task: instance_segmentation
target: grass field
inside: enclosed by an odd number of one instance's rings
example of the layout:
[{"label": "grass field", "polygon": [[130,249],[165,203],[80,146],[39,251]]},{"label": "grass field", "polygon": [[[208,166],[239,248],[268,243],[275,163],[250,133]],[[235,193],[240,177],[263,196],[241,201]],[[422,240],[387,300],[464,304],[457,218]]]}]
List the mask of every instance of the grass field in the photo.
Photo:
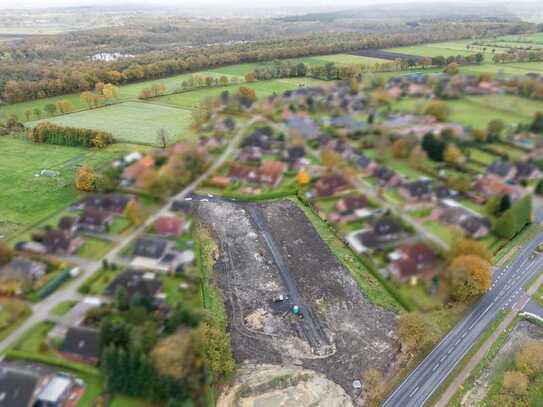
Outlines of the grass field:
[{"label": "grass field", "polygon": [[348,65],[357,64],[366,64],[373,65],[377,64],[391,62],[388,60],[383,59],[347,54],[334,54],[332,55],[327,55],[317,56],[311,57],[301,58],[297,60],[308,64],[323,65],[327,63],[333,62],[339,64],[344,64]]},{"label": "grass field", "polygon": [[485,73],[509,75],[524,75],[530,73],[536,73],[543,74],[543,62],[520,62],[518,63],[492,64],[474,65],[465,66],[461,67],[461,71],[465,73],[472,73],[476,74],[481,73]]},{"label": "grass field", "polygon": [[[190,108],[206,99],[219,96],[223,91],[227,90],[232,93],[236,93],[240,85],[230,85],[225,87],[207,88],[150,99],[154,103],[167,104],[184,108]],[[313,79],[303,78],[291,78],[287,79],[280,79],[251,83],[242,85],[255,90],[257,97],[261,98],[269,96],[275,93],[280,94],[285,91],[297,88],[301,85],[306,86],[313,86],[322,84],[326,84],[326,82]]]},{"label": "grass field", "polygon": [[[78,194],[73,185],[75,170],[79,165],[85,164],[95,167],[100,167],[124,154],[142,148],[134,145],[117,144],[101,151],[96,151],[79,148],[48,145],[33,144],[24,140],[6,137],[0,137],[0,150],[3,154],[3,158],[0,162],[0,184],[2,188],[0,192],[0,234],[9,238],[31,225],[38,222],[60,210],[77,199]],[[38,177],[34,175],[43,169],[52,169],[60,172],[60,177]]]},{"label": "grass field", "polygon": [[95,109],[78,112],[39,121],[27,123],[30,127],[42,121],[47,121],[59,125],[95,129],[110,132],[119,140],[133,143],[152,144],[156,142],[158,129],[165,129],[173,140],[191,125],[191,112],[186,110],[144,102],[126,102]]},{"label": "grass field", "polygon": [[[481,47],[474,46],[470,40],[464,41],[432,43],[411,46],[385,49],[388,51],[401,53],[418,56],[426,56],[431,57],[442,56],[447,57],[460,55],[464,56],[480,52],[484,54],[486,60],[491,60],[492,54],[488,49],[485,53]],[[470,49],[466,48],[469,44]]]},{"label": "grass field", "polygon": [[[456,100],[446,101],[451,110],[449,121],[479,128],[486,127],[491,120],[496,119],[500,119],[509,124],[514,125],[519,123],[528,122],[533,118],[533,113],[543,109],[543,102],[539,102],[510,95],[492,95],[486,96],[467,97]],[[397,101],[393,104],[393,108],[401,111],[414,112],[420,112],[427,102],[425,99],[408,98]]]}]

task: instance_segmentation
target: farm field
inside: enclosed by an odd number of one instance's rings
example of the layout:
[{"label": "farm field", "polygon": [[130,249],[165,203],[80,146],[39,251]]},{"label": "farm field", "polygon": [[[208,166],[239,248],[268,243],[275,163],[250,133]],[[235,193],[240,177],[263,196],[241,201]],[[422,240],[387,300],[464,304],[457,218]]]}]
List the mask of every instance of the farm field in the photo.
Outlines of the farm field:
[{"label": "farm field", "polygon": [[511,75],[524,75],[530,73],[536,73],[543,74],[543,62],[521,62],[517,63],[491,64],[462,66],[460,70],[464,73],[472,73],[474,74],[485,73]]},{"label": "farm field", "polygon": [[346,54],[333,54],[331,55],[316,56],[312,57],[300,58],[299,61],[309,64],[324,64],[332,62],[339,64],[377,64],[391,62],[388,60],[382,59],[356,55]]},{"label": "farm field", "polygon": [[[484,52],[481,47],[473,46],[471,45],[472,41],[458,41],[456,42],[451,42],[431,43],[413,46],[390,48],[384,50],[387,51],[420,56],[426,56],[431,57],[442,56],[446,57],[451,56],[466,55],[473,54],[477,52],[482,52],[487,60],[491,60],[492,54],[490,51]],[[465,48],[470,44],[470,49]]]},{"label": "farm field", "polygon": [[[534,113],[543,107],[543,103],[530,100],[510,95],[492,95],[488,96],[478,96],[446,101],[451,110],[451,114],[449,118],[450,122],[457,122],[464,125],[480,128],[486,127],[491,120],[496,119],[500,119],[507,123],[512,125],[524,122],[529,122],[532,118]],[[423,99],[408,98],[397,101],[393,104],[393,108],[398,110],[411,112],[416,111],[421,111],[427,100]]]},{"label": "farm field", "polygon": [[158,129],[165,129],[173,139],[189,127],[191,120],[191,112],[186,110],[144,102],[135,102],[126,102],[94,109],[54,117],[28,123],[29,126],[33,126],[40,122],[47,121],[58,125],[94,129],[110,132],[119,140],[133,143],[150,144],[155,143]]},{"label": "farm field", "polygon": [[[158,97],[150,100],[155,103],[168,104],[184,108],[190,108],[208,98],[212,97],[216,97],[226,90],[233,93],[239,89],[239,85],[229,85],[229,86],[210,88],[198,89],[193,91]],[[289,78],[287,79],[280,79],[244,84],[244,86],[254,89],[258,98],[266,97],[275,93],[280,94],[285,91],[297,88],[301,85],[306,86],[312,86],[325,84],[328,82],[306,78]]]},{"label": "farm field", "polygon": [[[59,211],[77,199],[78,194],[73,185],[75,170],[79,165],[85,164],[95,167],[100,167],[127,152],[133,151],[142,148],[137,146],[118,144],[101,151],[95,151],[72,147],[32,144],[24,140],[6,137],[2,137],[0,141],[0,149],[4,154],[4,159],[0,163],[0,183],[3,187],[0,193],[0,234],[10,238],[15,236],[26,228],[50,216]],[[61,172],[59,177],[38,177],[34,175],[43,169],[48,169]]]}]

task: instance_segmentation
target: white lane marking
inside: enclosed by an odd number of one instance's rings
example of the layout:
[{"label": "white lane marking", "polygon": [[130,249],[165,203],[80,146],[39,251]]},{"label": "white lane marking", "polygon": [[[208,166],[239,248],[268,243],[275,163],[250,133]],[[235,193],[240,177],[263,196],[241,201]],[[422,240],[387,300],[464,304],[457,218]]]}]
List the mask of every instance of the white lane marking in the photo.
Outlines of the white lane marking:
[{"label": "white lane marking", "polygon": [[419,387],[418,385],[409,395],[410,398],[418,391]]}]

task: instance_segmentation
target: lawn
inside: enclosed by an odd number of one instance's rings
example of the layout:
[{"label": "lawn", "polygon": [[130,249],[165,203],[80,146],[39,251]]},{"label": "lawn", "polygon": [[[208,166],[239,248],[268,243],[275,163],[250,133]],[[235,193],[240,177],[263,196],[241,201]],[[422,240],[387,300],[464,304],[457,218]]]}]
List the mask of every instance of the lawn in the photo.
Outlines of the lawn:
[{"label": "lawn", "polygon": [[133,224],[131,220],[124,216],[116,216],[113,221],[110,227],[109,232],[111,234],[115,234],[115,235],[128,233],[127,232],[132,228]]},{"label": "lawn", "polygon": [[51,313],[55,316],[62,316],[64,315],[77,304],[77,301],[69,300],[58,303],[51,311]]},{"label": "lawn", "polygon": [[[532,110],[537,111],[540,104],[543,108],[543,102],[538,102],[534,103],[530,100],[507,95],[494,95],[492,96],[487,96],[467,97],[456,100],[450,100],[446,102],[450,109],[449,121],[477,128],[486,128],[490,121],[496,119],[501,119],[507,124],[514,125],[529,122],[533,115],[526,113]],[[424,106],[429,101],[419,98],[404,98],[393,103],[392,107],[397,110],[407,112],[421,112]],[[522,109],[517,107],[522,105]]]},{"label": "lawn", "polygon": [[493,74],[516,75],[524,75],[528,73],[536,73],[543,74],[543,62],[520,62],[516,63],[495,64],[471,65],[462,67],[461,71],[465,73],[489,73]]},{"label": "lawn", "polygon": [[16,299],[0,298],[0,339],[4,339],[6,337],[22,323],[31,313],[30,307],[25,303]]},{"label": "lawn", "polygon": [[[471,40],[467,40],[465,41],[430,43],[412,46],[392,48],[386,49],[386,51],[395,52],[418,56],[426,56],[431,57],[442,56],[447,57],[460,55],[464,56],[480,52],[484,54],[487,60],[492,58],[492,53],[488,49],[486,53],[481,47],[473,45]],[[470,49],[466,48],[469,44]]]},{"label": "lawn", "polygon": [[77,251],[77,256],[85,258],[92,260],[99,260],[102,258],[112,249],[113,245],[111,241],[88,236],[84,236],[84,243],[82,247]]},{"label": "lawn", "polygon": [[349,65],[358,64],[373,65],[392,62],[388,60],[363,56],[347,54],[333,54],[331,55],[326,55],[310,57],[302,58],[296,61],[301,61],[307,64],[322,65],[329,63],[344,64]]},{"label": "lawn", "polygon": [[[88,110],[40,120],[51,122],[58,125],[94,129],[110,132],[119,140],[132,143],[151,144],[156,143],[157,133],[160,129],[166,130],[171,138],[175,139],[185,131],[191,124],[191,111],[156,104],[141,102],[126,102]],[[28,126],[33,126],[40,121],[29,122]]]},{"label": "lawn", "polygon": [[246,83],[241,85],[230,85],[221,87],[208,88],[204,88],[186,92],[154,98],[152,102],[171,105],[186,108],[190,108],[208,98],[218,97],[223,91],[227,90],[231,93],[237,92],[240,86],[248,87],[255,90],[257,98],[261,98],[269,96],[275,93],[280,94],[288,90],[296,89],[301,86],[313,86],[327,83],[319,80],[304,78],[289,78],[287,79],[278,79],[266,81],[250,83]]},{"label": "lawn", "polygon": [[[0,192],[0,235],[11,239],[26,228],[45,220],[61,210],[71,203],[77,200],[78,194],[73,185],[74,174],[77,167],[84,164],[97,168],[109,163],[124,154],[142,148],[132,145],[114,145],[99,151],[80,148],[39,144],[33,144],[24,140],[7,137],[0,137],[0,149],[4,157],[0,162],[0,184],[2,188]],[[60,177],[35,177],[43,169],[48,169],[60,172]]]},{"label": "lawn", "polygon": [[470,159],[475,161],[486,166],[488,166],[498,159],[499,157],[481,150],[474,148],[470,148],[469,151],[469,155]]},{"label": "lawn", "polygon": [[110,402],[109,407],[150,407],[154,405],[146,401],[134,398],[119,394],[114,396],[113,400]]}]

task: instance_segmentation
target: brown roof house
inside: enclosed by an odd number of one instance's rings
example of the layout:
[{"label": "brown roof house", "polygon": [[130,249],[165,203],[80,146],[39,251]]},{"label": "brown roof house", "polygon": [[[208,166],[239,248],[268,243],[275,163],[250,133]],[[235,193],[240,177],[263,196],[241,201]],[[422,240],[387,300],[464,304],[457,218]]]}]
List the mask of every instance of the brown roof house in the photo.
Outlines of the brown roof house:
[{"label": "brown roof house", "polygon": [[80,236],[64,231],[56,229],[46,230],[42,238],[42,242],[46,249],[47,253],[52,254],[69,256],[74,254],[84,243],[84,240]]},{"label": "brown roof house", "polygon": [[265,160],[261,165],[258,171],[258,182],[268,184],[275,187],[280,184],[284,174],[287,169],[287,165],[281,161],[271,160]]},{"label": "brown roof house", "polygon": [[163,216],[158,218],[155,222],[154,227],[155,231],[158,235],[165,236],[171,236],[176,237],[181,235],[183,231],[184,223],[182,219],[176,217],[170,216]]},{"label": "brown roof house", "polygon": [[103,210],[92,207],[87,207],[80,216],[77,222],[78,230],[81,230],[93,233],[104,233],[108,231],[110,226],[113,221],[113,212]]},{"label": "brown roof house", "polygon": [[432,211],[431,218],[452,226],[457,226],[463,231],[465,235],[475,239],[484,237],[490,233],[491,228],[491,224],[490,220],[479,215],[465,208],[452,199],[445,199],[440,202],[442,203]]},{"label": "brown roof house", "polygon": [[425,244],[420,242],[416,243],[403,245],[393,252],[388,255],[392,261],[389,267],[390,273],[393,279],[398,282],[404,282],[408,280],[413,284],[417,283],[418,276],[427,272],[433,272],[438,262],[438,258],[434,250]]},{"label": "brown roof house", "polygon": [[355,195],[342,198],[337,202],[334,212],[330,214],[329,218],[331,222],[347,223],[370,216],[371,216],[372,211],[368,209],[368,201],[366,197],[362,195]]},{"label": "brown roof house", "polygon": [[350,187],[350,183],[341,175],[337,174],[332,174],[321,177],[315,184],[315,197],[324,197],[333,196],[340,192],[346,190]]},{"label": "brown roof house", "polygon": [[359,254],[369,251],[383,249],[394,245],[398,243],[406,237],[407,237],[407,233],[404,229],[400,220],[390,216],[384,216],[374,221],[370,227],[362,230],[352,232],[347,236],[347,240],[351,247]]}]

